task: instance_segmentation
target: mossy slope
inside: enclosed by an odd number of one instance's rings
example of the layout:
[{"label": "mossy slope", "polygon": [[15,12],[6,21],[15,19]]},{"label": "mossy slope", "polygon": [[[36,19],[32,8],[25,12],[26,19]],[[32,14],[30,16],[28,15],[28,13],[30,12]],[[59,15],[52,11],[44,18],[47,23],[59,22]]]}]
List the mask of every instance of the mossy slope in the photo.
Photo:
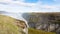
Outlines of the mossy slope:
[{"label": "mossy slope", "polygon": [[22,34],[22,33],[18,31],[18,27],[13,23],[16,21],[15,19],[8,16],[2,15],[0,15],[0,34]]},{"label": "mossy slope", "polygon": [[28,34],[57,34],[52,32],[47,32],[40,30],[35,29],[31,28],[28,29]]}]

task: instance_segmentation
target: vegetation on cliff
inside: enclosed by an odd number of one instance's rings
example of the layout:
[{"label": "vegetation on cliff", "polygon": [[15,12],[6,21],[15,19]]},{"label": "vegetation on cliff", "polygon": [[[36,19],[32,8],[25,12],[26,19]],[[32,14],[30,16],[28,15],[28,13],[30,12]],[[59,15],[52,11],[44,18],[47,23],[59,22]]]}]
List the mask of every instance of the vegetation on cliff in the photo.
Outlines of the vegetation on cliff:
[{"label": "vegetation on cliff", "polygon": [[35,29],[31,28],[28,29],[28,34],[57,34],[54,32],[47,32],[40,30]]}]

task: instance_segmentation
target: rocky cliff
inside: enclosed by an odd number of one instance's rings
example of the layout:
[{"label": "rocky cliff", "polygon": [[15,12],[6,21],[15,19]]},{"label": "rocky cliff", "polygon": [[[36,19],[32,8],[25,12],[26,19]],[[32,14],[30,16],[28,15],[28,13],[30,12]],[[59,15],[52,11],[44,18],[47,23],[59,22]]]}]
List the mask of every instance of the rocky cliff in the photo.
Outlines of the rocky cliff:
[{"label": "rocky cliff", "polygon": [[49,32],[56,32],[60,33],[60,13],[24,13],[22,16],[28,21],[29,27],[37,29],[42,30]]}]

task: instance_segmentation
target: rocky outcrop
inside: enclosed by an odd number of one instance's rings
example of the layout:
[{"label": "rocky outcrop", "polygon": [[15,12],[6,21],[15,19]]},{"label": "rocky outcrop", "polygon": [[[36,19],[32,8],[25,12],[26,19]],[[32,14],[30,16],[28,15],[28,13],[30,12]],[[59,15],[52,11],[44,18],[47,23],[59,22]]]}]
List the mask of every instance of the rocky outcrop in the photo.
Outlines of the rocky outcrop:
[{"label": "rocky outcrop", "polygon": [[[20,28],[20,27],[24,30],[22,31],[26,33],[24,34],[28,34],[28,28],[25,22],[26,21],[16,19],[15,23],[17,27],[18,26]],[[19,30],[20,30],[20,29],[19,29]]]},{"label": "rocky outcrop", "polygon": [[29,27],[37,29],[46,31],[51,32],[59,32],[60,22],[60,13],[24,13],[22,16],[28,21]]}]

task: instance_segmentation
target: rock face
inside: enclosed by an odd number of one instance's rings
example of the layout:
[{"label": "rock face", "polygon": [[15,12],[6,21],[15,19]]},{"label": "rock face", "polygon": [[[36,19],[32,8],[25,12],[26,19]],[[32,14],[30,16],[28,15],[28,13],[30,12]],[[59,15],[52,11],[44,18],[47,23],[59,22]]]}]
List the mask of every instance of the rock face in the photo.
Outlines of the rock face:
[{"label": "rock face", "polygon": [[23,32],[26,32],[24,33],[28,34],[28,31],[26,23],[22,20],[18,20],[16,19],[15,23],[20,29],[20,26],[23,30]]},{"label": "rock face", "polygon": [[46,31],[51,32],[59,32],[60,33],[59,29],[60,25],[60,13],[27,13],[23,14],[23,17],[28,21],[29,27],[31,27],[37,29]]}]

